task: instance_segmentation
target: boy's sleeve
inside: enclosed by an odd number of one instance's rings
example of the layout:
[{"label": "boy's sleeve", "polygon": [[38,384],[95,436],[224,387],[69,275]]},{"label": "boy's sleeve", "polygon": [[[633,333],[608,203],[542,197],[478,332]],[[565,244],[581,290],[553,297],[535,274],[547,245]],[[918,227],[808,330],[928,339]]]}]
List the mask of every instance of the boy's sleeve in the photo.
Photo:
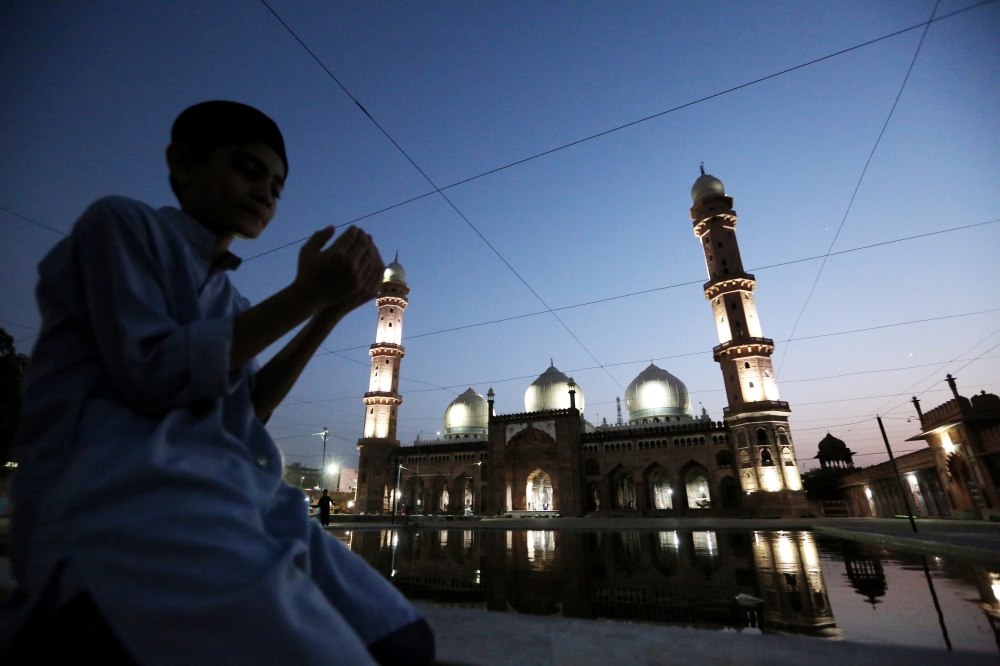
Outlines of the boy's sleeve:
[{"label": "boy's sleeve", "polygon": [[83,308],[78,309],[92,335],[111,380],[125,400],[141,411],[160,411],[201,399],[218,397],[227,391],[233,326],[233,317],[200,320],[182,326],[170,314],[170,297],[160,262],[152,251],[152,240],[140,209],[128,210],[130,203],[102,199],[89,208],[73,230],[75,262]]}]

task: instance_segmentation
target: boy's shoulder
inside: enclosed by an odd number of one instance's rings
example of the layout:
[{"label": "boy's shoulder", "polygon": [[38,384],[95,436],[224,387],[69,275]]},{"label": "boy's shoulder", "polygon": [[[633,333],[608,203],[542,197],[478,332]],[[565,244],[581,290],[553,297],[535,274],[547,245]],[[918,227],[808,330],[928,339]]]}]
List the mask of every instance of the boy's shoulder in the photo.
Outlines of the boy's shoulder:
[{"label": "boy's shoulder", "polygon": [[118,195],[113,195],[100,198],[91,204],[85,211],[78,222],[77,226],[99,225],[118,222],[119,223],[140,222],[158,216],[157,211],[149,205],[137,200]]},{"label": "boy's shoulder", "polygon": [[161,223],[165,220],[162,212],[143,202],[124,196],[105,196],[91,203],[74,225],[71,234],[71,242],[75,244],[82,243],[86,245],[109,243],[117,244],[131,239],[143,245],[153,244],[169,225]]}]

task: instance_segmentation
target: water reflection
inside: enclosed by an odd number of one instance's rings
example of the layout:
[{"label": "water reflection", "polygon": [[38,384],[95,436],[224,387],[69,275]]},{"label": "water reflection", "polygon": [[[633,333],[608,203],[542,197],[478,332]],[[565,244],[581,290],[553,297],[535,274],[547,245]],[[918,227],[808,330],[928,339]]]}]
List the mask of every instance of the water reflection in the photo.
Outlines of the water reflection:
[{"label": "water reflection", "polygon": [[350,535],[350,547],[385,574],[411,598],[458,605],[534,614],[641,621],[720,629],[779,631],[835,638],[839,636],[826,599],[816,546],[809,532],[716,533],[712,531],[608,532],[587,533],[541,530],[486,531],[456,530],[424,531],[402,530],[394,532],[356,531]]},{"label": "water reflection", "polygon": [[1000,575],[984,568],[930,560],[943,614],[935,614],[921,558],[845,541],[825,540],[818,545],[812,533],[803,531],[622,531],[578,532],[543,530],[402,530],[395,531],[357,530],[337,536],[391,580],[411,599],[496,611],[647,622],[712,629],[807,635],[834,640],[846,639],[939,647],[954,640],[956,649],[985,650],[1000,642]]}]

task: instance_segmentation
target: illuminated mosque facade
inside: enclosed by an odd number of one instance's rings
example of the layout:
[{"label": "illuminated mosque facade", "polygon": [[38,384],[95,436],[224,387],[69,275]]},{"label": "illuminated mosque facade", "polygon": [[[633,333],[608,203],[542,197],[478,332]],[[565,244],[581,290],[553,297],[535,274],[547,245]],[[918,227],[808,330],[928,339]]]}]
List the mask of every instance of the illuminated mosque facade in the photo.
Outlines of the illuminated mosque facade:
[{"label": "illuminated mosque facade", "polygon": [[584,419],[585,397],[582,388],[552,364],[524,392],[524,413],[496,414],[492,388],[485,397],[470,388],[447,405],[442,438],[402,446],[396,436],[397,413],[403,399],[398,390],[399,366],[403,357],[402,324],[409,297],[405,271],[397,260],[388,265],[377,302],[378,320],[369,389],[364,398],[366,417],[363,436],[359,441],[359,469],[356,511],[371,514],[400,510],[423,515],[545,515],[580,516],[591,513],[618,515],[766,514],[801,515],[808,513],[788,421],[789,405],[780,400],[771,358],[775,343],[764,337],[754,303],[755,278],[744,271],[735,234],[737,216],[720,180],[703,172],[691,189],[693,230],[704,252],[709,279],[703,290],[711,306],[720,343],[712,351],[722,370],[728,402],[722,422],[692,412],[688,389],[680,379],[651,363],[628,386],[625,396],[628,418],[595,426]]}]

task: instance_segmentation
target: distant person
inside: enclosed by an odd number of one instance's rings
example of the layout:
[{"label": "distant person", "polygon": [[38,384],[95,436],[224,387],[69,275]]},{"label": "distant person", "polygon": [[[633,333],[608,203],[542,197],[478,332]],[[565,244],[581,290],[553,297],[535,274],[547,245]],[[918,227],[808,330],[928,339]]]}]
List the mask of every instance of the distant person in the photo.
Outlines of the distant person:
[{"label": "distant person", "polygon": [[315,506],[318,510],[318,513],[321,524],[325,527],[329,526],[331,509],[333,502],[328,493],[327,489],[323,489],[322,495]]},{"label": "distant person", "polygon": [[[253,307],[236,290],[226,275],[241,263],[228,249],[234,238],[256,239],[273,219],[288,169],[283,138],[276,124],[257,109],[219,100],[189,107],[175,120],[166,154],[171,186],[181,207],[156,208],[119,196],[96,201],[40,264],[37,294],[43,324],[26,373],[23,424],[14,451],[19,467],[12,486],[13,513],[9,547],[18,592],[0,615],[0,664],[53,664],[66,660],[118,664],[431,664],[434,653],[433,634],[412,605],[374,570],[310,520],[302,493],[281,481],[283,459],[264,425],[331,330],[347,313],[375,297],[385,266],[369,235],[352,226],[333,241],[333,226],[317,231],[300,249],[293,283]],[[262,368],[254,357],[303,323],[301,330]]]}]

